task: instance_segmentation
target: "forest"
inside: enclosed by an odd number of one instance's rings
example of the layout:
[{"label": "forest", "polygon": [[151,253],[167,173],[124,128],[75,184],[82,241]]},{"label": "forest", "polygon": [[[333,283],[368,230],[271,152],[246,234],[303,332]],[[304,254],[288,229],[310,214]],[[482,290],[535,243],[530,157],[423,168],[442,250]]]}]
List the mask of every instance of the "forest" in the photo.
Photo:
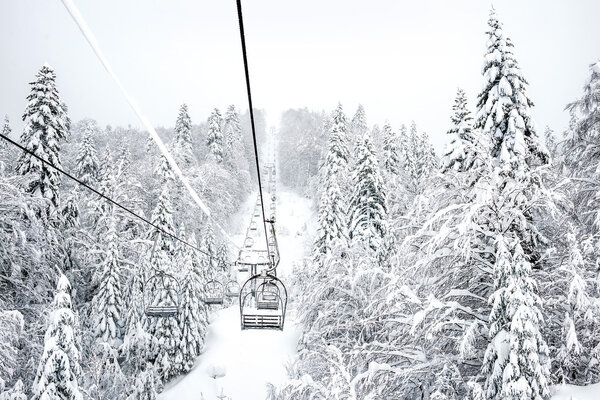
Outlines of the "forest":
[{"label": "forest", "polygon": [[[315,228],[301,257],[284,273],[291,297],[286,328],[299,331],[295,357],[286,365],[286,383],[266,385],[269,400],[425,399],[436,400],[552,399],[561,384],[584,386],[600,383],[600,60],[591,65],[579,98],[564,100],[571,119],[568,128],[561,132],[536,126],[534,101],[514,46],[493,8],[487,21],[480,93],[472,100],[460,88],[448,110],[447,143],[440,154],[415,120],[400,126],[368,124],[366,106],[349,111],[340,102],[327,111],[298,108],[284,111],[274,135],[278,185],[311,202]],[[211,217],[199,211],[172,165],[143,129],[98,124],[93,118],[73,121],[59,91],[60,73],[45,63],[29,83],[22,132],[14,132],[8,117],[3,122],[0,147],[0,400],[159,399],[202,360],[211,324],[223,309],[239,307],[234,297],[218,308],[207,304],[206,282],[229,279],[236,274],[236,247],[222,231],[233,233],[240,222],[235,216],[258,192],[257,167],[249,112],[240,104],[215,109],[202,121],[192,121],[186,103],[173,111],[174,127],[156,129],[191,186],[211,209]],[[177,318],[149,318],[146,305],[175,303],[179,306]],[[253,109],[257,142],[265,148],[269,137],[264,110]],[[155,276],[172,276],[179,286],[155,284]],[[208,398],[200,387],[193,398]]]}]

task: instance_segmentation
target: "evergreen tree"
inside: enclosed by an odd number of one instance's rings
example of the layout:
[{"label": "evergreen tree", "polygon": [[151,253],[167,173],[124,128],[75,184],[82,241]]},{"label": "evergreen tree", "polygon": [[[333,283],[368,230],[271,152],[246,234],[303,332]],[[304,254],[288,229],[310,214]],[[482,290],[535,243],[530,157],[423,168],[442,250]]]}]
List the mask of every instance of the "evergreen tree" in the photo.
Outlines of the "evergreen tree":
[{"label": "evergreen tree", "polygon": [[544,134],[546,147],[553,158],[556,155],[557,151],[557,145],[555,131],[548,126],[546,126],[545,129]]},{"label": "evergreen tree", "polygon": [[424,132],[422,135],[423,154],[421,170],[421,179],[427,178],[431,176],[437,171],[439,167],[437,158],[433,146],[430,141],[428,135]]},{"label": "evergreen tree", "polygon": [[100,176],[100,166],[96,149],[93,138],[95,130],[92,122],[88,122],[85,127],[83,141],[76,159],[76,172],[79,179],[85,183],[93,186],[98,180]]},{"label": "evergreen tree", "polygon": [[[176,318],[154,318],[149,322],[147,331],[156,339],[157,353],[153,362],[156,367],[157,372],[162,382],[166,382],[182,372],[183,358],[179,345],[182,339],[182,334],[180,326]],[[178,288],[175,281],[168,278],[160,279],[152,279],[147,290],[152,294],[151,305],[156,306],[172,306],[177,304],[178,296]],[[172,262],[172,256],[164,249],[157,247],[151,260],[150,265],[150,273],[160,277],[166,273],[173,273],[170,267]]]},{"label": "evergreen tree", "polygon": [[175,127],[174,152],[177,161],[187,168],[191,166],[194,160],[194,155],[192,149],[192,145],[191,130],[192,126],[191,119],[188,113],[188,107],[186,104],[182,104],[180,108]]},{"label": "evergreen tree", "polygon": [[[531,399],[550,399],[548,384],[548,349],[539,329],[539,325],[542,320],[540,309],[541,301],[535,292],[535,284],[530,275],[531,269],[517,240],[505,244],[506,239],[500,234],[497,239],[496,263],[494,269],[494,292],[490,299],[492,306],[489,320],[490,324],[489,334],[490,340],[483,362],[483,372],[486,376],[486,399]],[[512,253],[508,247],[509,245],[513,248]]]},{"label": "evergreen tree", "polygon": [[[12,131],[9,120],[8,115],[5,115],[4,122],[2,129],[2,135],[9,137],[11,136]],[[1,141],[0,139],[0,151],[4,150],[7,146],[7,144],[6,140],[2,139]]]},{"label": "evergreen tree", "polygon": [[219,111],[216,107],[211,114],[208,120],[208,124],[207,145],[212,155],[217,162],[221,163],[223,160],[224,147],[222,130],[222,118]]},{"label": "evergreen tree", "polygon": [[386,197],[384,183],[379,170],[379,165],[368,131],[364,135],[363,140],[355,149],[355,157],[356,163],[353,167],[352,176],[352,185],[354,191],[350,200],[348,212],[350,221],[349,236],[354,242],[362,243],[377,253],[387,232],[387,214]]},{"label": "evergreen tree", "polygon": [[148,363],[145,369],[138,374],[135,375],[135,380],[132,391],[127,398],[127,400],[156,400],[160,387],[160,383],[155,369],[152,364]]},{"label": "evergreen tree", "polygon": [[[12,389],[6,391],[0,392],[0,400],[27,400],[27,397],[24,392],[24,386],[22,381],[18,380],[15,384]],[[0,391],[2,390],[0,387]]]},{"label": "evergreen tree", "polygon": [[228,271],[229,266],[227,262],[229,258],[229,250],[226,243],[222,243],[217,249],[217,251],[215,255],[218,259],[217,261],[216,259],[217,264],[217,268],[220,272],[227,273]]},{"label": "evergreen tree", "polygon": [[94,332],[97,340],[105,342],[115,347],[120,342],[122,335],[124,304],[123,296],[121,264],[119,246],[114,215],[110,214],[107,218],[108,227],[105,242],[106,249],[100,267],[100,273],[97,280],[99,284],[98,291],[92,300],[93,320]]},{"label": "evergreen tree", "polygon": [[[151,222],[167,233],[173,234],[175,230],[172,214],[173,214],[169,187],[166,184],[162,189],[156,205],[152,213]],[[156,249],[160,249],[166,251],[171,256],[175,254],[175,247],[173,239],[169,236],[159,232],[153,228],[148,235],[152,240],[156,240],[156,235],[159,235]]]},{"label": "evergreen tree", "polygon": [[[206,332],[206,327],[208,323],[208,315],[206,307],[202,299],[204,281],[201,268],[206,269],[206,263],[199,265],[194,259],[192,252],[189,247],[182,244],[179,253],[178,264],[183,273],[180,321],[180,326],[182,335],[182,339],[179,344],[182,357],[182,369],[184,373],[190,371],[195,361],[196,357],[200,355],[203,345]],[[189,239],[192,245],[196,244],[195,236]],[[180,236],[185,239],[185,233],[182,229]]]},{"label": "evergreen tree", "polygon": [[70,293],[71,287],[68,279],[62,274],[59,278],[50,316],[50,324],[46,332],[44,348],[32,389],[32,400],[78,400],[82,399],[78,384],[78,377],[81,372],[79,361],[79,352],[76,346],[74,333],[75,327],[75,316],[73,312]]},{"label": "evergreen tree", "polygon": [[227,109],[224,119],[225,143],[225,152],[230,158],[232,154],[235,146],[237,142],[241,142],[242,137],[241,136],[241,127],[238,114],[234,105],[230,105]]},{"label": "evergreen tree", "polygon": [[351,151],[351,155],[355,153],[355,147],[363,140],[364,134],[368,131],[368,127],[366,119],[366,114],[365,109],[360,103],[353,117],[350,125],[349,146]]},{"label": "evergreen tree", "polygon": [[[207,221],[204,226],[202,230],[201,244],[201,248],[206,252],[210,254],[215,254],[217,250],[217,246],[215,241],[215,237],[212,225],[211,223]],[[211,276],[217,271],[218,266],[216,260],[211,258],[209,261],[209,269]]]},{"label": "evergreen tree", "polygon": [[521,72],[517,61],[513,53],[513,45],[511,41],[505,34],[493,8],[488,21],[489,26],[487,48],[483,70],[485,85],[478,98],[475,128],[479,128],[485,133],[490,135],[492,146],[492,156],[500,163],[509,163],[514,168],[523,168],[525,163],[529,166],[547,163],[549,159],[548,153],[538,136],[531,114],[533,103],[527,95],[527,82]]},{"label": "evergreen tree", "polygon": [[[60,168],[62,166],[59,153],[61,142],[65,139],[67,132],[67,115],[58,93],[55,82],[56,76],[50,65],[45,64],[36,75],[36,80],[31,83],[31,92],[27,98],[28,104],[23,116],[25,127],[20,141],[24,147],[41,158]],[[59,172],[43,163],[28,153],[22,153],[17,164],[18,173],[30,177],[27,189],[29,193],[38,195],[51,201],[47,212],[53,212],[59,205],[59,196],[60,176]]]},{"label": "evergreen tree", "polygon": [[398,146],[398,139],[396,135],[393,131],[388,122],[383,127],[382,136],[383,134],[383,153],[382,166],[388,177],[398,175],[400,172],[400,156]]},{"label": "evergreen tree", "polygon": [[347,240],[346,202],[343,188],[345,183],[348,160],[347,130],[345,117],[341,104],[338,105],[332,116],[328,146],[328,150],[322,172],[321,182],[322,186],[318,214],[318,231],[315,243],[314,257],[317,262],[337,245],[344,244]]},{"label": "evergreen tree", "polygon": [[474,162],[475,157],[473,153],[475,150],[474,146],[475,140],[472,125],[472,118],[468,107],[465,93],[462,89],[458,89],[454,104],[452,108],[454,113],[451,117],[451,127],[447,133],[450,137],[450,143],[447,145],[442,157],[442,173],[451,170],[462,172],[466,171],[472,167]]}]

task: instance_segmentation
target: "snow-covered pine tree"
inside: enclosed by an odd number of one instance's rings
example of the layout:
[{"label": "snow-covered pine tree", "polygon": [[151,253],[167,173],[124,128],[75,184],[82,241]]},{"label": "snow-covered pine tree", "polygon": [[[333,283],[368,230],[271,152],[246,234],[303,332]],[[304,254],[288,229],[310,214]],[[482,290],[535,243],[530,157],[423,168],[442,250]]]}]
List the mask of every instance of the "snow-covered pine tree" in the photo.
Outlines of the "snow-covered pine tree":
[{"label": "snow-covered pine tree", "polygon": [[188,168],[192,165],[195,158],[192,149],[192,143],[191,130],[192,126],[191,119],[188,112],[188,107],[186,104],[182,104],[180,108],[175,127],[175,135],[173,149],[174,147],[174,154],[177,161],[183,168]]},{"label": "snow-covered pine tree", "polygon": [[223,161],[224,149],[224,142],[222,130],[222,118],[219,110],[215,108],[209,117],[208,122],[207,145],[212,155],[217,162],[217,163],[221,163]]},{"label": "snow-covered pine tree", "polygon": [[[217,250],[214,231],[212,225],[208,220],[203,227],[201,235],[200,244],[202,249],[206,252],[210,254],[215,254]],[[217,271],[218,266],[216,260],[211,258],[208,263],[209,267],[209,273],[212,277]]]},{"label": "snow-covered pine tree", "polygon": [[135,381],[133,385],[133,389],[126,399],[129,400],[156,400],[161,387],[161,385],[155,369],[154,365],[148,363],[145,369],[141,370],[141,372],[135,375]]},{"label": "snow-covered pine tree", "polygon": [[[5,115],[3,123],[2,132],[4,136],[10,137],[12,131],[9,120],[8,115]],[[2,139],[0,141],[0,151],[5,149],[7,147],[7,143],[6,140]],[[5,160],[0,160],[0,161],[4,161]]]},{"label": "snow-covered pine tree", "polygon": [[388,122],[383,127],[382,133],[383,139],[383,152],[381,161],[383,170],[385,171],[388,177],[394,176],[400,174],[400,152],[398,146],[398,138]]},{"label": "snow-covered pine tree", "polygon": [[[154,318],[149,321],[147,331],[156,339],[157,349],[156,357],[153,361],[160,379],[164,383],[182,372],[183,355],[179,346],[182,337],[181,329],[176,318],[168,317],[170,318]],[[172,306],[178,304],[178,288],[175,281],[167,278],[163,279],[152,279],[146,291],[153,296],[149,300],[153,306]],[[172,255],[166,250],[157,246],[150,262],[150,274],[160,276],[165,273],[173,273],[171,266],[172,260]]]},{"label": "snow-covered pine tree", "polygon": [[548,126],[546,126],[544,131],[545,145],[553,159],[554,158],[557,152],[557,142],[556,135],[553,129],[552,129]]},{"label": "snow-covered pine tree", "polygon": [[[28,104],[23,115],[25,126],[21,139],[22,145],[34,154],[56,166],[61,168],[60,151],[61,143],[65,138],[68,130],[67,125],[67,115],[59,96],[55,81],[56,76],[53,70],[48,64],[44,64],[36,76],[35,82],[31,82],[31,91],[27,98]],[[59,196],[60,176],[59,172],[43,163],[28,153],[23,153],[18,160],[16,168],[19,174],[28,176],[29,180],[27,188],[28,192],[40,196],[49,200],[48,213],[53,213],[59,206]]]},{"label": "snow-covered pine tree", "polygon": [[[149,322],[147,330],[157,341],[157,354],[154,363],[161,381],[165,382],[181,372],[182,358],[178,345],[181,339],[181,330],[176,318],[155,318]],[[175,245],[173,239],[161,232],[152,229],[148,236],[156,242],[148,273],[152,276],[162,276],[161,274],[176,274],[180,271],[173,271],[171,266],[175,252]],[[152,294],[152,299],[146,299],[154,305],[160,305],[164,306],[177,304],[177,286],[171,279],[152,279],[147,289],[148,293]],[[175,232],[172,216],[169,185],[163,185],[161,193],[152,214],[151,222],[166,232],[173,233]]]},{"label": "snow-covered pine tree", "polygon": [[227,273],[228,271],[229,266],[227,262],[229,258],[229,250],[227,244],[224,242],[218,246],[215,256],[219,259],[215,262],[217,262],[217,270],[222,273]]},{"label": "snow-covered pine tree", "polygon": [[[186,372],[190,371],[195,361],[196,357],[200,355],[204,342],[208,317],[207,310],[202,298],[204,280],[201,268],[206,268],[206,264],[200,266],[194,259],[192,251],[188,246],[181,244],[178,253],[178,260],[177,264],[181,270],[183,277],[181,285],[181,308],[179,320],[182,336],[179,346],[182,356],[182,371]],[[185,240],[186,238],[183,226],[179,236]],[[190,237],[190,244],[196,245],[195,237]]]},{"label": "snow-covered pine tree", "polygon": [[317,262],[323,257],[330,252],[332,248],[338,245],[345,245],[347,241],[347,232],[346,199],[344,188],[346,184],[348,159],[349,157],[346,119],[341,104],[339,104],[333,113],[328,143],[328,150],[324,164],[322,168],[320,201],[318,212],[318,231],[314,246],[314,257]]},{"label": "snow-covered pine tree", "polygon": [[80,146],[79,152],[76,159],[76,169],[77,177],[86,184],[94,186],[100,177],[100,165],[97,152],[94,141],[95,127],[92,121],[90,121],[86,124],[83,136],[83,140]]},{"label": "snow-covered pine tree", "polygon": [[362,140],[355,148],[354,162],[351,179],[353,191],[348,208],[349,224],[349,237],[354,244],[360,244],[376,252],[380,249],[387,230],[387,216],[386,191],[376,155],[371,140],[368,130],[364,135]]},{"label": "snow-covered pine tree", "polygon": [[485,353],[482,371],[487,377],[485,385],[487,399],[512,399],[527,400],[550,399],[550,394],[548,385],[549,367],[548,349],[539,329],[542,318],[540,309],[541,301],[536,293],[534,280],[530,277],[531,268],[518,241],[505,238],[503,234],[499,234],[496,241],[496,264],[494,270],[494,292],[490,298],[492,308],[489,319],[490,326],[489,331],[490,343]]},{"label": "snow-covered pine tree", "polygon": [[[156,205],[152,213],[151,222],[162,230],[171,234],[175,231],[174,227],[172,205],[169,185],[164,185],[161,191]],[[154,241],[159,234],[158,242],[155,248],[164,250],[172,257],[175,253],[175,245],[173,240],[171,237],[159,232],[153,228],[149,232],[148,237]]]},{"label": "snow-covered pine tree", "polygon": [[230,158],[234,149],[236,142],[241,142],[241,127],[238,114],[234,105],[230,105],[227,109],[224,118],[225,154]]},{"label": "snow-covered pine tree", "polygon": [[463,172],[473,167],[474,157],[473,153],[475,140],[473,131],[471,114],[468,108],[466,95],[462,89],[458,89],[454,104],[452,108],[454,113],[451,117],[451,127],[447,133],[450,137],[450,141],[443,152],[441,169],[444,173],[450,170],[459,172]]},{"label": "snow-covered pine tree", "polygon": [[19,379],[12,388],[12,389],[4,391],[0,393],[0,400],[27,400],[27,396],[25,395],[23,382]]},{"label": "snow-covered pine tree", "polygon": [[358,145],[362,140],[364,136],[368,129],[366,118],[366,113],[364,107],[360,104],[359,104],[350,124],[349,134],[348,137],[349,137],[348,144],[349,142],[350,158],[355,152],[354,147]]},{"label": "snow-covered pine tree", "polygon": [[575,212],[584,223],[586,228],[585,233],[590,234],[596,234],[600,229],[600,203],[597,194],[600,190],[600,172],[597,165],[600,160],[600,154],[598,150],[600,142],[600,60],[590,66],[590,76],[585,84],[583,97],[567,106],[571,112],[572,117],[566,146],[565,157],[572,174],[581,179],[580,189],[576,191],[573,200],[575,207]]},{"label": "snow-covered pine tree", "polygon": [[549,154],[538,136],[531,112],[533,105],[527,94],[528,83],[523,76],[513,52],[513,44],[504,31],[493,7],[490,12],[488,23],[489,26],[487,48],[483,73],[485,85],[478,97],[475,127],[490,135],[492,143],[492,156],[500,162],[511,164],[513,168],[521,168],[523,162],[530,166],[544,164],[549,161]]},{"label": "snow-covered pine tree", "polygon": [[439,167],[439,163],[432,144],[427,133],[423,132],[422,136],[423,156],[421,170],[421,180],[422,180],[431,176],[437,171]]},{"label": "snow-covered pine tree", "polygon": [[71,287],[69,280],[62,273],[58,280],[57,289],[52,306],[52,310],[50,314],[50,323],[45,335],[44,349],[32,389],[32,400],[81,400],[82,396],[78,383],[78,378],[81,372],[79,361],[79,351],[76,345],[76,339],[74,335],[75,321],[70,293]]},{"label": "snow-covered pine tree", "polygon": [[115,217],[112,213],[104,218],[108,226],[106,237],[104,241],[105,248],[103,258],[100,265],[100,272],[97,279],[98,285],[98,290],[92,301],[92,318],[95,337],[98,341],[105,342],[116,348],[120,344],[122,337],[122,330],[124,319],[124,292],[122,286],[122,272],[121,261],[119,246],[119,239],[117,234]]}]

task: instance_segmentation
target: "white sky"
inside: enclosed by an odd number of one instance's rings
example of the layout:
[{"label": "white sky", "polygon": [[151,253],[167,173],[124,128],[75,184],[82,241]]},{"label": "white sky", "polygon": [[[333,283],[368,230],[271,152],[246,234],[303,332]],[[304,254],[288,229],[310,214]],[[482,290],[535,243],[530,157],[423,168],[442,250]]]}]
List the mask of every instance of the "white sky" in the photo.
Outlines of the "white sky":
[{"label": "white sky", "polygon": [[[282,110],[299,107],[331,111],[340,100],[350,118],[360,101],[365,106],[369,124],[390,121],[394,127],[413,120],[432,137],[438,148],[444,141],[456,87],[465,89],[473,106],[482,81],[481,72],[490,2],[478,0],[401,1],[397,0],[244,0],[245,24],[255,107],[267,109],[269,124],[276,124]],[[246,100],[235,0],[106,0],[102,1],[74,0],[98,39],[100,45],[120,79],[155,126],[173,126],[180,103],[188,102],[193,122],[204,121],[213,107],[225,108],[230,102],[245,110]],[[57,72],[59,89],[74,121],[89,116],[101,124],[142,126],[58,0],[0,0],[0,114],[8,114],[15,131],[22,130],[21,117],[29,90],[28,83],[46,60]],[[540,132],[546,124],[558,131],[567,126],[568,118],[563,106],[579,96],[590,64],[600,58],[600,0],[501,0],[493,2],[507,32],[515,44],[515,53],[530,84],[529,95],[536,104],[534,113]]]}]

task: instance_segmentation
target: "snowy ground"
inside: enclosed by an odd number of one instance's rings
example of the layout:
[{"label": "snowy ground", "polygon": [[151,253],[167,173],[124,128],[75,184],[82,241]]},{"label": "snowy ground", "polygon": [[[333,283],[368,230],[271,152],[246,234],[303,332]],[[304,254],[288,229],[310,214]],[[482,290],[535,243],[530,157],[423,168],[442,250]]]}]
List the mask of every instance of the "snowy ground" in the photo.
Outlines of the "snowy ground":
[{"label": "snowy ground", "polygon": [[561,385],[553,387],[553,393],[552,400],[596,400],[600,399],[600,383],[597,383],[583,387],[571,385]]},{"label": "snowy ground", "polygon": [[[199,357],[193,370],[188,374],[168,384],[163,393],[159,396],[159,400],[212,400],[222,393],[232,400],[263,400],[266,395],[266,383],[272,383],[276,385],[284,383],[287,379],[286,366],[295,354],[300,331],[295,322],[293,304],[287,313],[284,331],[255,330],[241,331],[239,309],[237,298],[232,305],[216,312],[208,329],[204,353]],[[288,283],[294,262],[301,262],[310,247],[308,241],[314,219],[309,201],[291,192],[281,190],[277,192],[276,226],[281,258],[278,274],[284,282]],[[256,201],[256,192],[250,196],[237,217],[239,229],[233,237],[237,243],[242,244]],[[238,279],[242,283],[248,275],[240,273]]]}]

